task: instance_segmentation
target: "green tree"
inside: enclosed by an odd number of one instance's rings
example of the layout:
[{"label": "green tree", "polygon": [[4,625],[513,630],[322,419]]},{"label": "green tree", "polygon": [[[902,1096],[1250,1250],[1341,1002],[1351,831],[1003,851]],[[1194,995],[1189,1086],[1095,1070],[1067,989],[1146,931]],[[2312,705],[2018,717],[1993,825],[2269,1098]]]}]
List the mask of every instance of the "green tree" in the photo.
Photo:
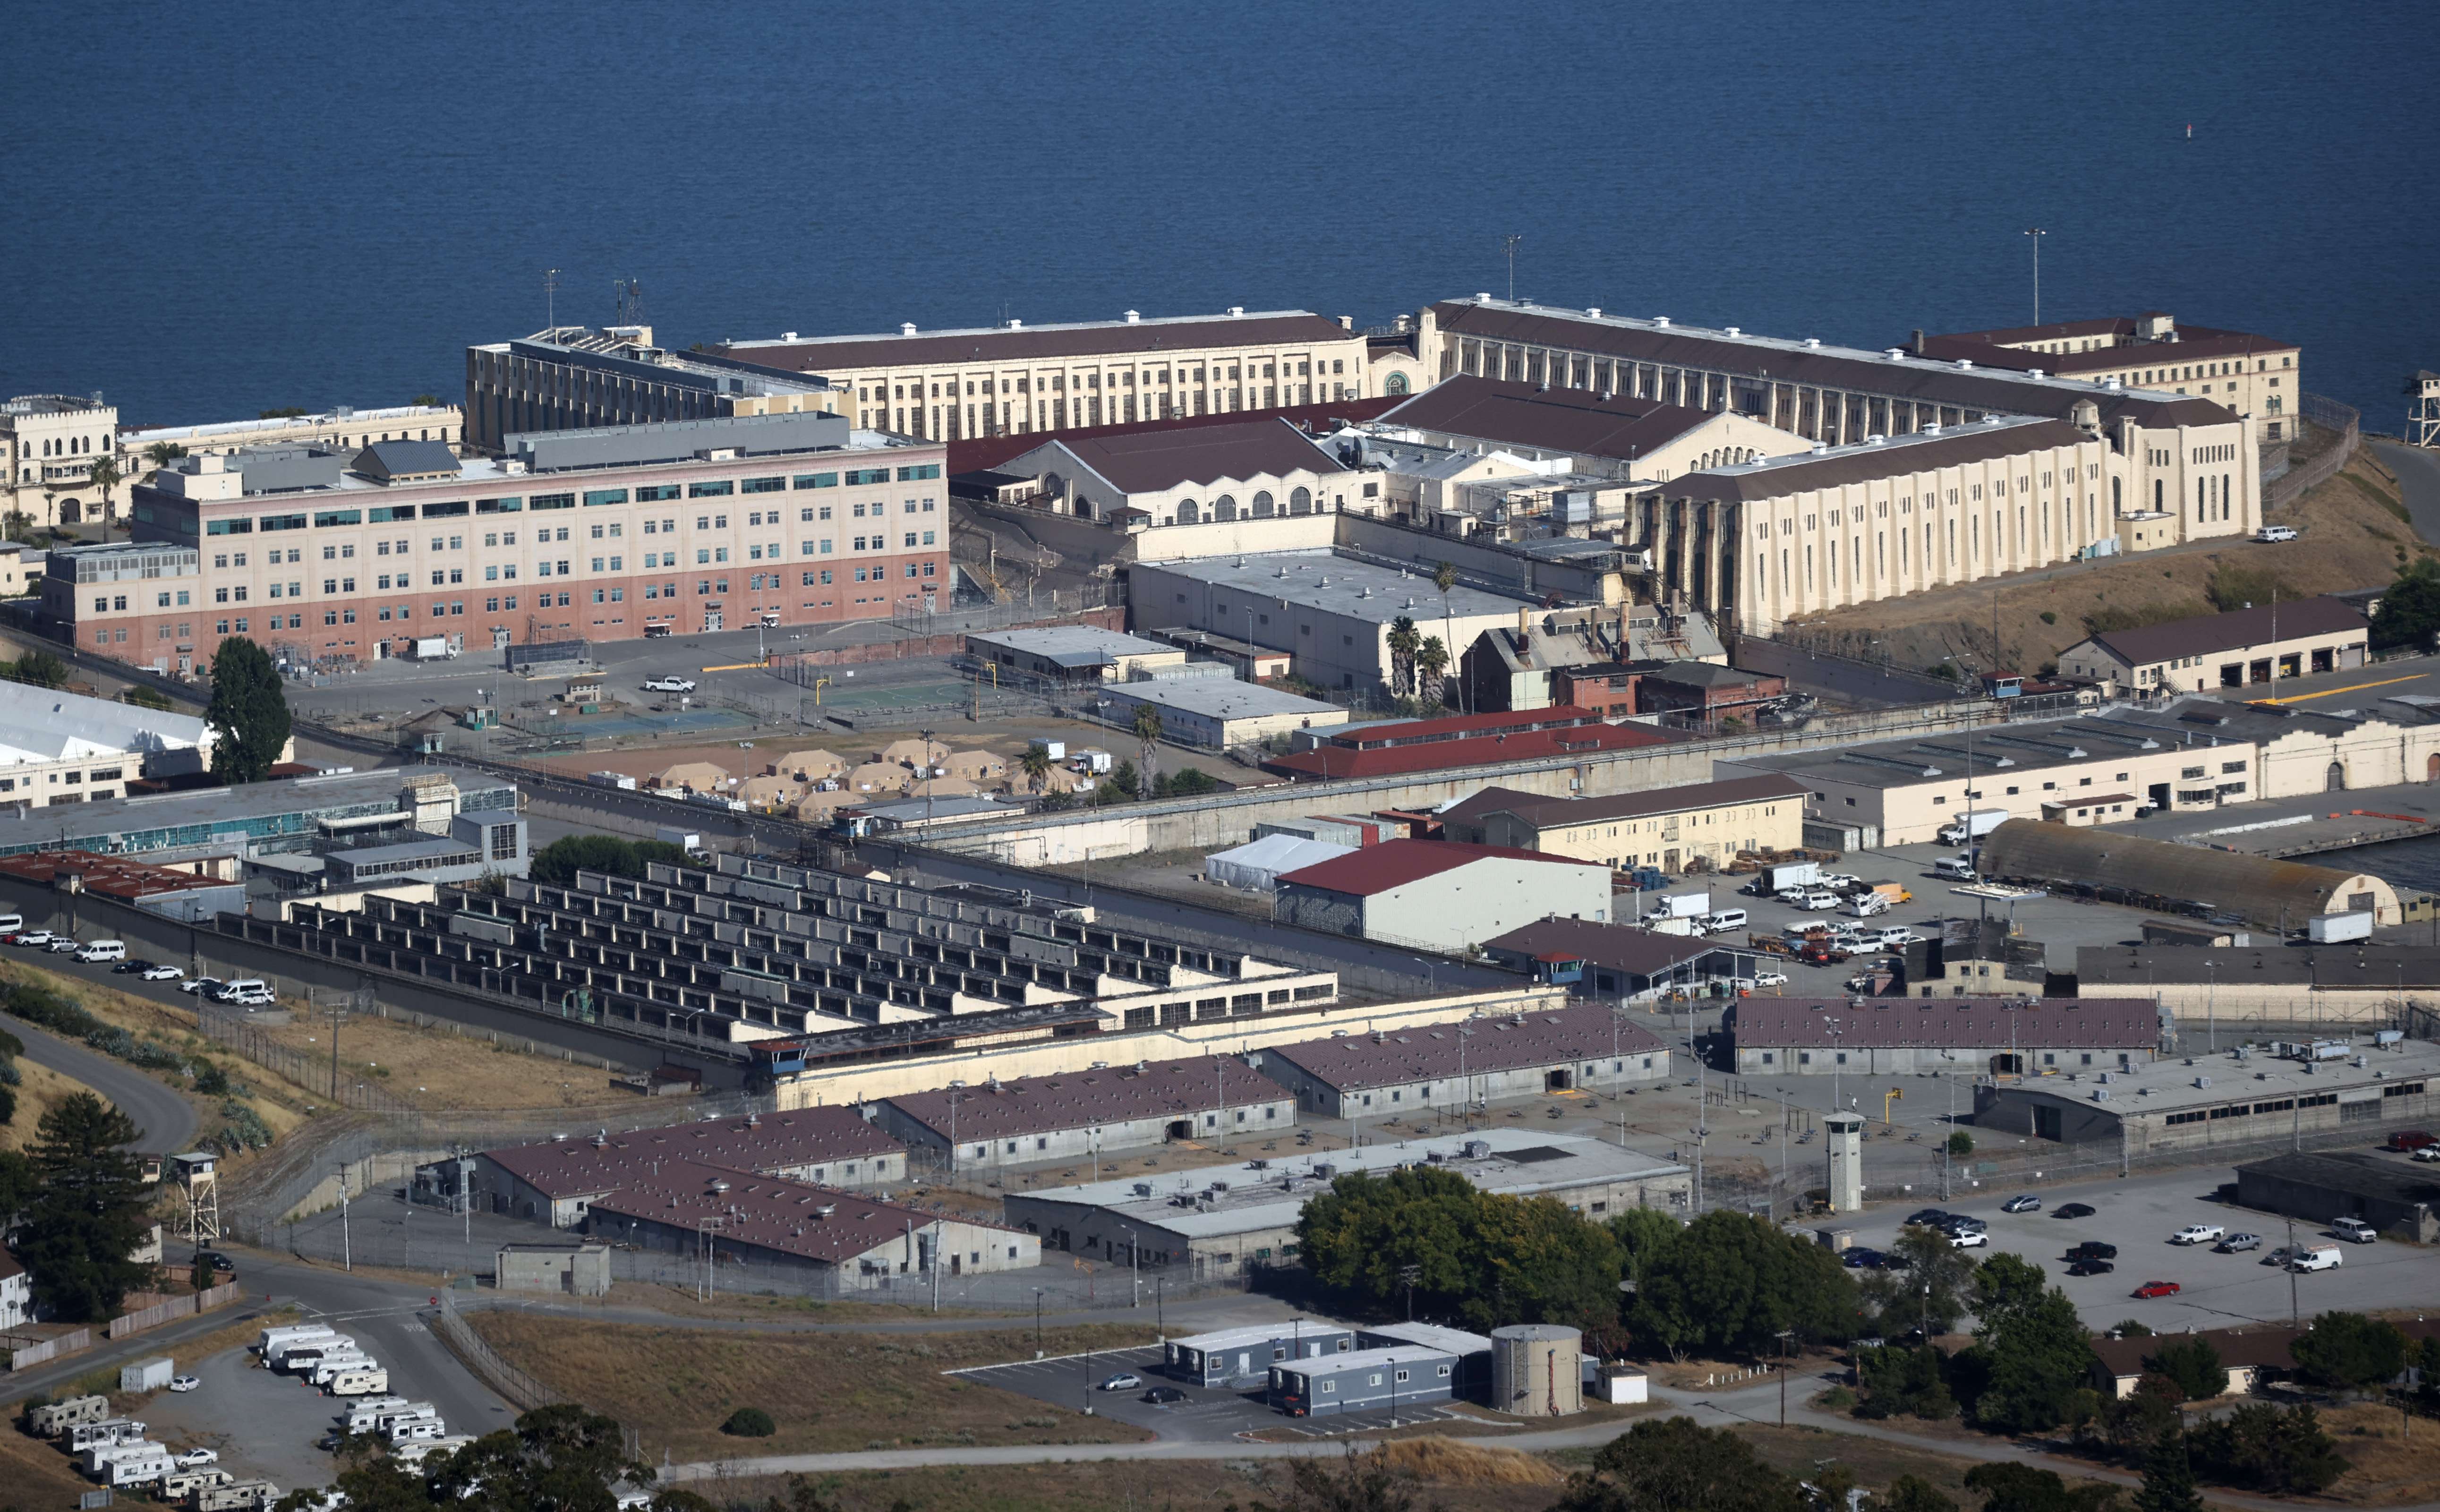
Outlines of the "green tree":
[{"label": "green tree", "polygon": [[2114,1325],[2109,1331],[2112,1335],[2122,1338],[2131,1338],[2153,1337],[2155,1330],[2136,1319],[2127,1319]]},{"label": "green tree", "polygon": [[2102,1415],[2101,1431],[2117,1451],[2138,1465],[2144,1463],[2153,1449],[2170,1431],[2182,1425],[2183,1415],[2179,1407],[2186,1395],[2177,1382],[2163,1375],[2148,1374],[2141,1377],[2132,1393],[2107,1405]]},{"label": "green tree", "polygon": [[2045,1288],[2043,1269],[2013,1254],[2000,1254],[1984,1262],[1978,1269],[1975,1304],[1982,1321],[1976,1348],[1980,1388],[1974,1398],[1973,1416],[1982,1426],[2004,1432],[2042,1431],[2055,1427],[2073,1415],[2092,1359],[2087,1334],[2072,1303],[2057,1287]]},{"label": "green tree", "polygon": [[68,679],[69,669],[62,658],[46,650],[37,649],[27,653],[14,663],[9,675],[14,680],[42,687],[56,689],[63,688]]},{"label": "green tree", "polygon": [[1944,1494],[1933,1485],[1909,1473],[1899,1476],[1877,1502],[1878,1512],[1957,1512],[1957,1503]]},{"label": "green tree", "polygon": [[1205,796],[1219,790],[1221,785],[1217,780],[1197,768],[1184,767],[1165,778],[1162,786],[1169,797],[1189,797]]},{"label": "green tree", "polygon": [[2206,1480],[2278,1495],[2315,1495],[2326,1490],[2353,1467],[2339,1451],[2337,1444],[2320,1426],[2317,1413],[2308,1405],[2285,1412],[2266,1402],[2236,1405],[2226,1416],[2199,1421],[2188,1434],[2188,1447],[2196,1472]]},{"label": "green tree", "polygon": [[1153,797],[1151,785],[1154,776],[1157,743],[1162,735],[1162,723],[1158,709],[1149,704],[1139,704],[1131,727],[1139,742],[1141,764],[1137,791],[1143,797]]},{"label": "green tree", "polygon": [[1856,1353],[1858,1383],[1864,1393],[1855,1414],[1865,1418],[1882,1418],[1901,1413],[1930,1420],[1944,1420],[1956,1414],[1956,1402],[1945,1380],[1945,1360],[1939,1350],[1928,1344],[1913,1348],[1888,1346],[1858,1349]]},{"label": "green tree", "polygon": [[1640,1280],[1644,1265],[1678,1236],[1684,1224],[1669,1213],[1649,1207],[1629,1207],[1610,1217],[1606,1225],[1622,1252],[1624,1272],[1628,1277]]},{"label": "green tree", "polygon": [[1845,1338],[1852,1330],[1859,1300],[1856,1283],[1828,1249],[1794,1239],[1765,1219],[1716,1210],[1687,1225],[1643,1265],[1629,1321],[1637,1334],[1682,1358],[1688,1350],[1738,1351],[1752,1355],[1778,1353],[1777,1334],[1790,1330],[1803,1341]]},{"label": "green tree", "polygon": [[2185,1400],[2205,1401],[2226,1394],[2227,1389],[2226,1371],[2218,1353],[2209,1341],[2198,1336],[2179,1337],[2144,1360],[2144,1367],[2177,1383]]},{"label": "green tree", "polygon": [[2353,1312],[2334,1311],[2316,1316],[2309,1329],[2291,1345],[2291,1355],[2309,1379],[2339,1389],[2360,1390],[2391,1381],[2405,1369],[2407,1339],[2395,1325]]},{"label": "green tree", "polygon": [[1416,668],[1419,680],[1418,696],[1430,704],[1444,705],[1446,700],[1445,672],[1449,664],[1449,656],[1445,645],[1439,637],[1425,637],[1416,653]]},{"label": "green tree", "polygon": [[2160,1439],[2146,1458],[2142,1483],[2134,1501],[2135,1512],[2204,1512],[2204,1503],[2197,1490],[2197,1483],[2183,1431],[2173,1429]]},{"label": "green tree", "polygon": [[1421,636],[1412,618],[1402,614],[1393,621],[1386,639],[1392,664],[1392,692],[1401,696],[1410,696],[1415,693],[1416,672],[1415,657],[1421,643]]},{"label": "green tree", "polygon": [[1907,1265],[1866,1272],[1860,1283],[1861,1296],[1874,1320],[1870,1330],[1884,1335],[1901,1335],[1920,1326],[1934,1335],[1949,1332],[1968,1311],[1978,1269],[1973,1258],[1936,1231],[1911,1225],[1903,1228],[1890,1250]]},{"label": "green tree", "polygon": [[580,870],[630,878],[644,878],[648,863],[686,864],[689,858],[683,847],[669,842],[630,840],[601,835],[565,836],[532,855],[529,871],[535,881],[560,886],[572,882]]},{"label": "green tree", "polygon": [[1516,1322],[1554,1322],[1581,1328],[1599,1328],[1615,1318],[1622,1256],[1607,1229],[1585,1222],[1553,1198],[1526,1198],[1484,1193],[1458,1173],[1426,1166],[1407,1168],[1385,1177],[1351,1172],[1305,1205],[1299,1221],[1300,1253],[1318,1279],[1365,1310],[1434,1312],[1458,1316],[1481,1328]]},{"label": "green tree", "polygon": [[169,696],[146,685],[136,684],[126,688],[119,693],[119,701],[132,706],[162,711],[170,711],[176,706]]},{"label": "green tree", "polygon": [[1797,1482],[1764,1462],[1746,1440],[1728,1429],[1706,1429],[1685,1416],[1642,1420],[1598,1451],[1590,1473],[1572,1480],[1552,1512],[1803,1512],[1804,1499]]},{"label": "green tree", "polygon": [[[1432,580],[1444,602],[1444,658],[1453,656],[1457,646],[1454,639],[1450,606],[1451,595],[1458,579],[1457,570],[1451,563],[1444,561],[1436,566]],[[1462,670],[1461,664],[1460,690],[1461,709],[1464,704],[1466,695],[1462,680]]]},{"label": "green tree", "polygon": [[1963,1130],[1959,1130],[1952,1133],[1947,1141],[1947,1151],[1952,1157],[1962,1158],[1972,1154],[1974,1143],[1970,1134]]},{"label": "green tree", "polygon": [[18,1258],[29,1272],[36,1303],[45,1316],[70,1322],[97,1322],[114,1315],[125,1294],[152,1284],[154,1268],[129,1258],[144,1235],[149,1195],[141,1179],[140,1161],[124,1148],[141,1136],[135,1123],[89,1092],[76,1092],[44,1114],[29,1157],[33,1183],[17,1246]]},{"label": "green tree", "polygon": [[1047,747],[1039,743],[1030,744],[1018,760],[1018,766],[1027,778],[1030,790],[1037,795],[1043,792],[1050,774],[1056,766]]},{"label": "green tree", "polygon": [[188,455],[188,449],[177,443],[167,441],[155,441],[145,448],[146,459],[155,468],[166,467],[171,462]]},{"label": "green tree", "polygon": [[0,1233],[9,1232],[13,1225],[13,1221],[27,1211],[37,1190],[37,1180],[30,1158],[22,1150],[0,1151]]},{"label": "green tree", "polygon": [[2379,608],[2371,621],[2370,639],[2375,649],[2428,645],[2440,629],[2440,563],[2429,557],[2419,556],[2408,563],[2383,595]]},{"label": "green tree", "polygon": [[124,479],[124,476],[114,458],[105,454],[94,462],[89,472],[89,481],[101,496],[101,522],[106,522],[115,517],[116,508],[113,492]]},{"label": "green tree", "polygon": [[2000,1461],[1976,1466],[1963,1477],[1965,1486],[1986,1497],[1982,1512],[2108,1512],[2116,1501],[2116,1490],[2105,1485],[2090,1485],[2071,1491],[2057,1474],[2015,1461]]},{"label": "green tree", "polygon": [[1277,1503],[1255,1499],[1252,1512],[1410,1512],[1417,1503],[1410,1484],[1397,1476],[1379,1454],[1360,1454],[1351,1443],[1336,1469],[1315,1456],[1299,1457],[1288,1464],[1285,1490]]},{"label": "green tree", "polygon": [[278,760],[292,733],[292,720],[278,675],[268,655],[249,638],[237,637],[222,641],[211,661],[212,695],[205,721],[218,732],[210,763],[213,774],[232,785],[262,781]]}]

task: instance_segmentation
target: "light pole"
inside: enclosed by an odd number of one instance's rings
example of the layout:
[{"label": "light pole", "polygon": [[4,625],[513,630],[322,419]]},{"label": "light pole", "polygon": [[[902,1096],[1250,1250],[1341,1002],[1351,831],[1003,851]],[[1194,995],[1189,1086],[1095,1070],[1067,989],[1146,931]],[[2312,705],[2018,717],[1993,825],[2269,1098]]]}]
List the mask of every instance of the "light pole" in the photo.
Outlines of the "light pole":
[{"label": "light pole", "polygon": [[2207,1053],[2216,1054],[2216,961],[2207,960],[2203,963],[2207,972]]},{"label": "light pole", "polygon": [[2033,324],[2040,325],[2039,251],[2041,240],[2048,234],[2042,227],[2028,228],[2023,234],[2033,239],[2033,278],[2034,308]]},{"label": "light pole", "polygon": [[1780,1373],[1780,1426],[1786,1427],[1786,1387],[1787,1362],[1792,1331],[1781,1330],[1776,1336],[1783,1345],[1782,1367]]},{"label": "light pole", "polygon": [[1466,1056],[1467,1042],[1473,1037],[1474,1030],[1462,1024],[1456,1029],[1460,1051],[1462,1089],[1461,1104],[1462,1128],[1470,1133],[1470,1115],[1473,1099],[1470,1073],[1467,1067]]}]

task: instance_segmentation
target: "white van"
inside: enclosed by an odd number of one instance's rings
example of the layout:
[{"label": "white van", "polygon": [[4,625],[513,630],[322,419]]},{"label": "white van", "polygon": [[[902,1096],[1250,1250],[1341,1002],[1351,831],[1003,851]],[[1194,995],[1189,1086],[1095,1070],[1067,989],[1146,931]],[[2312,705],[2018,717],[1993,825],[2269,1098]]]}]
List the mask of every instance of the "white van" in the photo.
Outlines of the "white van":
[{"label": "white van", "polygon": [[22,913],[9,912],[0,914],[0,933],[15,932],[23,929],[26,925]]},{"label": "white van", "polygon": [[2334,1246],[2316,1246],[2306,1248],[2289,1262],[2289,1269],[2294,1271],[2305,1272],[2324,1270],[2341,1267],[2342,1263],[2342,1253]]},{"label": "white van", "polygon": [[228,1001],[242,997],[268,995],[269,989],[266,982],[260,979],[237,979],[223,983],[210,994],[216,1000]]},{"label": "white van", "polygon": [[1749,918],[1748,910],[1740,909],[1730,909],[1705,915],[1697,920],[1697,927],[1703,933],[1712,934],[1731,931],[1746,927]]},{"label": "white van", "polygon": [[2352,1243],[2366,1244],[2377,1242],[2377,1231],[2361,1219],[2354,1217],[2341,1217],[2332,1223],[2331,1232],[2339,1238]]},{"label": "white van", "polygon": [[371,1365],[360,1368],[339,1371],[328,1383],[328,1392],[334,1396],[359,1396],[370,1394],[387,1393],[388,1377],[386,1368]]},{"label": "white van", "polygon": [[1971,859],[1965,856],[1946,856],[1934,862],[1932,870],[1934,875],[1946,879],[1973,880],[1976,874]]},{"label": "white van", "polygon": [[75,950],[75,960],[83,963],[118,962],[126,959],[127,952],[124,941],[103,940],[89,943]]}]

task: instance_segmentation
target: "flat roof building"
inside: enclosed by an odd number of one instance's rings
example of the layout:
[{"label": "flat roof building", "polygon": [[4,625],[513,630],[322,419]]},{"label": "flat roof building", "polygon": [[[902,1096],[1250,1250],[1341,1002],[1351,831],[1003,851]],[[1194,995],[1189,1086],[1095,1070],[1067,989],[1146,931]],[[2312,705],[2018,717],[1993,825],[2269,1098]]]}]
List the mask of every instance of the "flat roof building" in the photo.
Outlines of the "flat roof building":
[{"label": "flat roof building", "polygon": [[1630,1205],[1682,1210],[1692,1183],[1690,1168],[1590,1138],[1518,1128],[1494,1128],[1471,1134],[1364,1144],[1359,1147],[1011,1194],[1002,1198],[1008,1223],[1041,1236],[1044,1251],[1151,1268],[1180,1266],[1198,1277],[1235,1275],[1298,1261],[1297,1220],[1306,1201],[1339,1177],[1360,1172],[1382,1175],[1411,1164],[1455,1171],[1487,1192],[1522,1197],[1552,1196],[1595,1222]]},{"label": "flat roof building", "polygon": [[1293,1094],[1236,1056],[1214,1055],[946,1087],[883,1099],[870,1108],[881,1128],[938,1157],[953,1171],[1072,1160],[1190,1140],[1217,1142],[1251,1134],[1273,1135],[1294,1125],[1297,1107]]},{"label": "flat roof building", "polygon": [[966,644],[971,655],[1005,669],[1063,682],[1126,681],[1137,670],[1183,666],[1189,656],[1183,648],[1086,624],[970,633]]},{"label": "flat roof building", "polygon": [[1358,1120],[1437,1107],[1480,1106],[1492,1101],[1596,1086],[1612,1087],[1665,1081],[1671,1052],[1657,1035],[1606,1005],[1580,1005],[1426,1027],[1336,1035],[1254,1051],[1247,1057],[1292,1092],[1300,1105],[1316,1115]]},{"label": "flat roof building", "polygon": [[241,856],[305,851],[349,837],[447,835],[455,819],[473,816],[500,826],[517,822],[518,791],[512,783],[486,775],[446,767],[419,767],[281,779],[234,787],[199,789],[61,806],[47,815],[42,833],[12,844],[0,834],[0,855],[64,848],[162,862],[231,855]]},{"label": "flat roof building", "polygon": [[692,351],[673,351],[655,346],[651,326],[628,325],[595,331],[583,326],[556,327],[515,340],[468,348],[466,443],[478,450],[498,455],[515,433],[770,414],[838,412],[842,394],[818,376],[788,375]]},{"label": "flat roof building", "polygon": [[2116,685],[2140,693],[2229,689],[2364,666],[2370,629],[2365,615],[2354,605],[2325,595],[2098,634],[2062,650],[2057,662],[2062,675]]},{"label": "flat roof building", "polygon": [[1512,848],[1442,841],[1397,839],[1280,875],[1274,902],[1274,918],[1310,928],[1445,949],[1475,943],[1537,919],[1555,916],[1607,921],[1611,905],[1611,876],[1607,866]]},{"label": "flat roof building", "polygon": [[2263,1154],[2307,1139],[2377,1144],[2392,1125],[2416,1125],[2430,1119],[2435,1107],[2429,1089],[2440,1072],[2440,1049],[2424,1042],[2403,1041],[2383,1048],[2359,1043],[2351,1055],[2315,1061],[2327,1048],[2242,1047],[2110,1072],[2108,1081],[2084,1073],[1977,1086],[1973,1099],[1976,1128],[2069,1143],[2096,1143],[2109,1158],[2161,1155],[2209,1159],[2214,1151]]},{"label": "flat roof building", "polygon": [[362,408],[340,405],[325,411],[300,415],[272,415],[247,420],[151,427],[121,431],[117,436],[122,472],[133,480],[159,466],[148,455],[156,447],[179,447],[188,455],[227,454],[260,446],[308,445],[352,453],[378,442],[396,441],[427,441],[454,446],[463,439],[464,414],[458,405],[409,405]]},{"label": "flat roof building", "polygon": [[22,852],[0,856],[0,874],[40,889],[90,893],[186,921],[207,920],[222,911],[242,911],[245,906],[245,887],[205,873],[182,871],[77,850]]},{"label": "flat roof building", "polygon": [[1412,1342],[1283,1361],[1271,1367],[1265,1396],[1271,1406],[1292,1416],[1325,1416],[1343,1413],[1452,1400],[1457,1394],[1458,1356]]},{"label": "flat roof building", "polygon": [[1107,717],[1122,728],[1131,728],[1136,707],[1152,707],[1160,715],[1163,739],[1215,749],[1242,749],[1291,732],[1344,726],[1350,711],[1341,706],[1227,676],[1188,679],[1147,678],[1105,684],[1097,693]]},{"label": "flat roof building", "polygon": [[1161,1370],[1164,1375],[1211,1388],[1265,1381],[1273,1363],[1350,1354],[1357,1347],[1358,1330],[1296,1317],[1275,1324],[1259,1324],[1207,1332],[1164,1341]]},{"label": "flat roof building", "polygon": [[[0,681],[0,807],[44,807],[58,801],[92,802],[121,797],[135,779],[179,776],[207,770],[217,732],[199,717],[13,681]],[[293,756],[293,741],[281,756]]]},{"label": "flat roof building", "polygon": [[1619,1001],[1648,999],[1672,990],[1698,991],[1711,981],[1752,979],[1760,968],[1759,952],[1721,938],[1664,933],[1629,926],[1549,918],[1481,942],[1488,959],[1542,981],[1567,986],[1574,997]]},{"label": "flat roof building", "polygon": [[1569,707],[1531,711],[1539,718],[1518,719],[1498,713],[1410,722],[1416,727],[1439,727],[1434,736],[1408,738],[1396,734],[1408,722],[1354,726],[1307,748],[1264,760],[1264,769],[1295,779],[1357,779],[1485,766],[1508,766],[1544,757],[1563,759],[1586,753],[1627,749],[1668,744],[1672,737],[1642,726],[1610,724],[1590,711]]},{"label": "flat roof building", "polygon": [[2391,1238],[2427,1245],[2440,1240],[2440,1177],[2429,1168],[2361,1151],[2289,1153],[2237,1166],[2237,1201],[2240,1206],[2325,1224],[2343,1217],[2360,1220]]},{"label": "flat roof building", "polygon": [[1733,860],[1740,852],[1792,851],[1802,848],[1806,784],[1785,774],[1738,778],[1597,798],[1539,798],[1473,813],[1468,828],[1480,830],[1483,843],[1601,862],[1615,870],[1651,864],[1672,873],[1684,872],[1695,857],[1718,867]]},{"label": "flat roof building", "polygon": [[2130,1071],[2152,1063],[2171,1032],[2162,1014],[2146,1001],[2085,1002],[2074,999],[1826,999],[1753,997],[1732,1002],[1723,1017],[1740,1074],[1902,1074],[1978,1076]]}]

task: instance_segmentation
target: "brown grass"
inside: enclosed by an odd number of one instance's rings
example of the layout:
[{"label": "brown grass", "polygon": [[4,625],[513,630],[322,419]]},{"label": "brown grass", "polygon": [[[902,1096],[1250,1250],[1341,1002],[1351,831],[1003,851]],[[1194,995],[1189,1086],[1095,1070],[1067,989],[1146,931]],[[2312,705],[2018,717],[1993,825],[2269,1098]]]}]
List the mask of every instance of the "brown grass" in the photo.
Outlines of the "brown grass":
[{"label": "brown grass", "polygon": [[[502,1354],[552,1386],[641,1432],[651,1460],[666,1449],[679,1461],[920,1446],[1139,1442],[1153,1435],[1121,1424],[942,1373],[955,1369],[1029,1359],[1035,1350],[1031,1327],[921,1335],[765,1334],[630,1325],[520,1312],[484,1311],[469,1321]],[[1045,1330],[1042,1348],[1047,1357],[1151,1343],[1141,1328],[1097,1325]],[[768,1411],[780,1427],[770,1439],[740,1440],[719,1432],[720,1423],[746,1405]]]},{"label": "brown grass", "polygon": [[[946,1467],[886,1472],[831,1473],[808,1479],[817,1495],[847,1512],[883,1512],[901,1504],[929,1512],[1225,1512],[1258,1501],[1276,1503],[1283,1499],[1287,1471],[1283,1461],[1136,1462],[1112,1460],[1009,1467]],[[1552,1502],[1556,1481],[1534,1479],[1483,1484],[1424,1483],[1418,1505],[1451,1512],[1543,1512]],[[723,1505],[743,1502],[757,1505],[775,1493],[785,1501],[790,1486],[781,1479],[745,1478],[694,1487]]]},{"label": "brown grass", "polygon": [[30,1437],[17,1426],[0,1431],[0,1480],[6,1480],[6,1503],[16,1507],[42,1508],[75,1507],[81,1495],[94,1486],[77,1472],[75,1462],[49,1441]]},{"label": "brown grass", "polygon": [[2323,1409],[2320,1413],[2323,1429],[2354,1467],[2324,1495],[2327,1500],[2361,1507],[2432,1502],[2440,1497],[2440,1423],[2425,1417],[2404,1426],[2399,1413],[2377,1404],[2360,1403]]},{"label": "brown grass", "polygon": [[1437,1485],[1485,1486],[1496,1485],[1552,1486],[1564,1483],[1567,1474],[1546,1459],[1514,1449],[1462,1441],[1436,1435],[1395,1441],[1382,1445],[1368,1457],[1397,1474]]},{"label": "brown grass", "polygon": [[21,1058],[17,1063],[22,1080],[16,1088],[17,1105],[11,1123],[0,1128],[0,1149],[21,1149],[34,1141],[41,1118],[57,1105],[79,1092],[91,1091],[90,1088],[58,1071]]}]

